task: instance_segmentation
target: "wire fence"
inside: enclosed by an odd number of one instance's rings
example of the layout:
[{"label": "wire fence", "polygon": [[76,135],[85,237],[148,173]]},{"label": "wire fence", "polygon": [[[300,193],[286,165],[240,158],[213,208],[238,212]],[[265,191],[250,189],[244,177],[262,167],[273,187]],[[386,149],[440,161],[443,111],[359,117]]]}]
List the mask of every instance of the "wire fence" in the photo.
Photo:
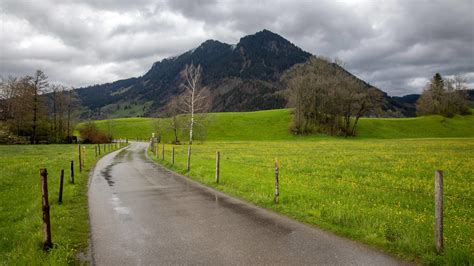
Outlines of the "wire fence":
[{"label": "wire fence", "polygon": [[[358,179],[357,174],[346,176],[348,169],[340,169],[337,161],[324,166],[323,170],[317,167],[312,169],[311,166],[321,162],[320,157],[313,159],[314,151],[298,152],[290,152],[286,149],[275,149],[271,144],[264,147],[264,153],[260,144],[258,152],[250,146],[244,147],[239,147],[233,143],[228,147],[217,147],[196,145],[191,148],[190,157],[188,153],[188,146],[180,145],[173,145],[174,155],[167,154],[172,150],[169,145],[159,145],[149,150],[155,154],[155,158],[159,158],[169,164],[174,156],[174,167],[190,173],[197,166],[199,178],[208,182],[213,182],[207,178],[211,178],[200,175],[213,175],[215,170],[215,182],[219,183],[220,178],[225,180],[221,185],[225,186],[239,183],[238,179],[231,178],[239,175],[256,176],[254,177],[270,176],[261,180],[257,187],[267,186],[274,191],[274,204],[288,204],[290,200],[295,200],[296,194],[292,191],[303,189],[308,191],[302,194],[306,201],[314,199],[311,195],[340,196],[335,194],[339,189],[343,194],[350,195],[358,194],[356,202],[362,205],[364,200],[368,202],[384,200],[387,193],[393,197],[382,201],[384,205],[395,205],[405,201],[405,209],[412,213],[417,213],[413,219],[420,215],[427,217],[433,215],[432,205],[436,206],[434,215],[436,223],[436,243],[440,241],[439,231],[442,239],[442,219],[443,215],[461,224],[474,223],[474,218],[470,217],[470,211],[464,211],[472,208],[470,204],[474,204],[474,198],[460,194],[464,189],[458,186],[455,190],[457,194],[447,193],[443,190],[442,172],[436,172],[436,177],[441,173],[441,189],[439,185],[439,180],[427,179],[417,183],[409,182],[407,187],[400,186],[408,178],[393,180],[379,178],[390,172],[393,164],[383,156],[377,159],[360,160],[366,164],[356,168],[363,168],[367,165],[373,165],[382,160],[385,168],[383,173],[376,170],[363,170]],[[462,162],[450,166],[450,171],[456,171],[463,167]],[[438,211],[443,209],[443,196],[448,207],[446,214]],[[280,195],[280,187],[284,188],[283,201],[279,201]],[[365,176],[373,176],[366,181],[361,181]],[[351,189],[341,186],[343,184],[357,188]],[[437,252],[441,252],[442,248],[437,244],[436,248]],[[166,151],[165,159],[162,158],[163,154],[163,146]],[[347,201],[348,206],[355,203]],[[218,150],[221,156],[215,156]],[[330,170],[334,167],[339,167],[339,169]],[[331,156],[323,155],[324,159]],[[301,172],[301,167],[307,168]],[[330,177],[332,170],[334,177]],[[305,166],[300,166],[303,161]]]},{"label": "wire fence", "polygon": [[[283,149],[273,149],[271,159],[268,159],[268,164],[252,161],[256,158],[261,158],[263,154],[252,153],[251,149],[247,148],[232,148],[231,154],[242,150],[247,155],[246,157],[240,156],[237,158],[227,155],[226,154],[226,150],[220,149],[221,154],[220,162],[223,167],[230,164],[239,166],[243,166],[263,170],[261,169],[275,170],[275,165],[274,158],[278,158],[280,162],[279,164],[280,168],[284,169],[285,165],[281,163],[282,161],[295,160],[300,160],[303,158],[307,160],[312,160],[307,156],[311,153],[293,153],[283,152]],[[374,189],[386,192],[396,192],[416,195],[428,198],[433,198],[434,194],[433,190],[429,191],[421,189],[406,188],[397,186],[384,186],[366,182],[362,182],[354,180],[348,180],[341,177],[334,178],[318,176],[312,174],[309,176],[317,178],[316,180],[325,178],[327,180],[331,180],[336,182]],[[208,147],[200,146],[196,149],[192,149],[192,153],[191,158],[198,155],[202,160],[204,156],[209,162],[213,162],[215,154],[217,150],[215,147]],[[456,200],[466,201],[474,203],[474,198],[466,197],[459,195],[444,193],[444,197]],[[161,143],[158,147],[158,157],[161,157]],[[454,169],[455,170],[461,167],[462,163],[458,163]],[[300,182],[296,186],[307,186]],[[170,160],[172,156],[168,155],[166,159]],[[286,174],[291,175],[291,170],[289,170]],[[184,149],[182,153],[187,153],[187,149]],[[182,145],[178,145],[174,147],[182,147]],[[157,151],[153,147],[152,152]],[[269,148],[274,146],[267,145]],[[178,153],[177,149],[175,157]],[[169,148],[169,145],[164,146]],[[170,152],[171,148],[167,151]]]}]

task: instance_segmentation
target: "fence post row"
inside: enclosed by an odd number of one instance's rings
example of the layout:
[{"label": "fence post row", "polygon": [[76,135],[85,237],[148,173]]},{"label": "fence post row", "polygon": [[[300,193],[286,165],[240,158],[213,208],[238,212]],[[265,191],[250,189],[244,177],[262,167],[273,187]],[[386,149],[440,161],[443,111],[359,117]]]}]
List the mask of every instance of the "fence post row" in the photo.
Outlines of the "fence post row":
[{"label": "fence post row", "polygon": [[40,170],[42,193],[42,203],[43,221],[43,225],[44,239],[43,248],[44,250],[48,250],[53,247],[51,235],[50,214],[50,210],[48,198],[47,176],[47,169],[45,168]]},{"label": "fence post row", "polygon": [[[443,173],[440,169],[435,172],[435,226],[434,231],[436,252],[439,254],[443,251],[444,247],[443,240]],[[275,158],[275,182],[274,203],[277,204],[279,203],[279,165],[278,160],[279,159]],[[215,182],[219,184],[220,178],[220,152],[216,150],[216,165]],[[189,144],[187,151],[187,170],[189,173],[190,169],[191,147]],[[176,147],[172,146],[172,166],[175,162],[175,148]],[[158,145],[155,145],[155,153],[158,158]],[[164,161],[164,143],[162,146],[162,158]],[[74,161],[71,161],[71,172],[73,173],[72,166]]]},{"label": "fence post row", "polygon": [[64,174],[64,169],[61,169],[60,179],[59,182],[60,180],[59,192],[58,203],[62,203],[63,188]]},{"label": "fence post row", "polygon": [[279,202],[279,168],[278,161],[279,160],[275,159],[275,193],[274,200],[275,204],[278,204]]},{"label": "fence post row", "polygon": [[436,251],[439,255],[443,250],[443,173],[440,169],[435,172],[435,226],[434,230]]},{"label": "fence post row", "polygon": [[188,148],[187,157],[187,170],[189,173],[190,169],[190,163],[191,151],[191,147],[189,144]]},{"label": "fence post row", "polygon": [[218,151],[216,151],[216,165],[215,182],[218,183],[219,183],[220,173],[220,152]]}]

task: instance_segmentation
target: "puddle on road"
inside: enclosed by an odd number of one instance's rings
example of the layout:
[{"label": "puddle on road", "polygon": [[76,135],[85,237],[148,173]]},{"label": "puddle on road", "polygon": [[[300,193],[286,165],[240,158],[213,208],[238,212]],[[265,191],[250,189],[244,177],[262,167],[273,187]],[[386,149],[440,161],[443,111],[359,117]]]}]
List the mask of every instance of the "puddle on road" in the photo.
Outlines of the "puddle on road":
[{"label": "puddle on road", "polygon": [[115,182],[112,179],[111,173],[112,167],[116,164],[114,163],[111,164],[104,168],[106,169],[101,171],[101,174],[107,182],[108,185],[110,186],[114,186]]},{"label": "puddle on road", "polygon": [[118,164],[123,163],[123,159],[125,159],[125,155],[129,153],[128,152],[126,149],[123,149],[114,156],[113,161],[111,164],[104,168],[105,169],[101,171],[101,174],[107,182],[108,185],[112,187],[113,185],[114,187],[115,182],[113,179],[111,174],[112,170],[113,167]]}]

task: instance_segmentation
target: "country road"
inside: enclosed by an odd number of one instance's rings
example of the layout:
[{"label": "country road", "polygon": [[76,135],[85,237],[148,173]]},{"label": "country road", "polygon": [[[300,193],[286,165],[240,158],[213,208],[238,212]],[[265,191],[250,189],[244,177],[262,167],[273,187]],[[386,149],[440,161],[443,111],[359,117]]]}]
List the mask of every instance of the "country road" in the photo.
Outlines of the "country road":
[{"label": "country road", "polygon": [[172,173],[151,161],[146,154],[147,143],[132,143],[128,147],[105,156],[97,163],[91,178],[89,188],[89,210],[91,230],[91,243],[92,265],[154,265],[158,264],[243,265],[396,265],[405,263],[395,258],[360,244],[294,221],[215,191],[189,180],[185,177]]}]

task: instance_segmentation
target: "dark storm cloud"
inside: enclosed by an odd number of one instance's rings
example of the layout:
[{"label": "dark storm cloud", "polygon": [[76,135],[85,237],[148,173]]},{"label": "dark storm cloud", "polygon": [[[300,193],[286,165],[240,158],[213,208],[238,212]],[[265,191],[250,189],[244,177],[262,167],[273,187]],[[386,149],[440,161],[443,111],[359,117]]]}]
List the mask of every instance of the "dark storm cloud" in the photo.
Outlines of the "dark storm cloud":
[{"label": "dark storm cloud", "polygon": [[369,0],[361,1],[348,0],[342,1],[247,1],[199,0],[195,1],[171,0],[152,1],[148,0],[115,0],[21,1],[1,0],[0,75],[22,75],[30,73],[38,67],[49,73],[50,79],[77,86],[110,81],[144,74],[155,61],[184,52],[197,46],[205,40],[210,38],[236,44],[241,36],[257,32],[265,28],[280,34],[302,48],[316,55],[342,59],[346,63],[348,70],[393,95],[420,92],[427,80],[436,72],[446,75],[464,74],[474,88],[474,17],[471,13],[474,8],[474,1],[373,1]]}]

